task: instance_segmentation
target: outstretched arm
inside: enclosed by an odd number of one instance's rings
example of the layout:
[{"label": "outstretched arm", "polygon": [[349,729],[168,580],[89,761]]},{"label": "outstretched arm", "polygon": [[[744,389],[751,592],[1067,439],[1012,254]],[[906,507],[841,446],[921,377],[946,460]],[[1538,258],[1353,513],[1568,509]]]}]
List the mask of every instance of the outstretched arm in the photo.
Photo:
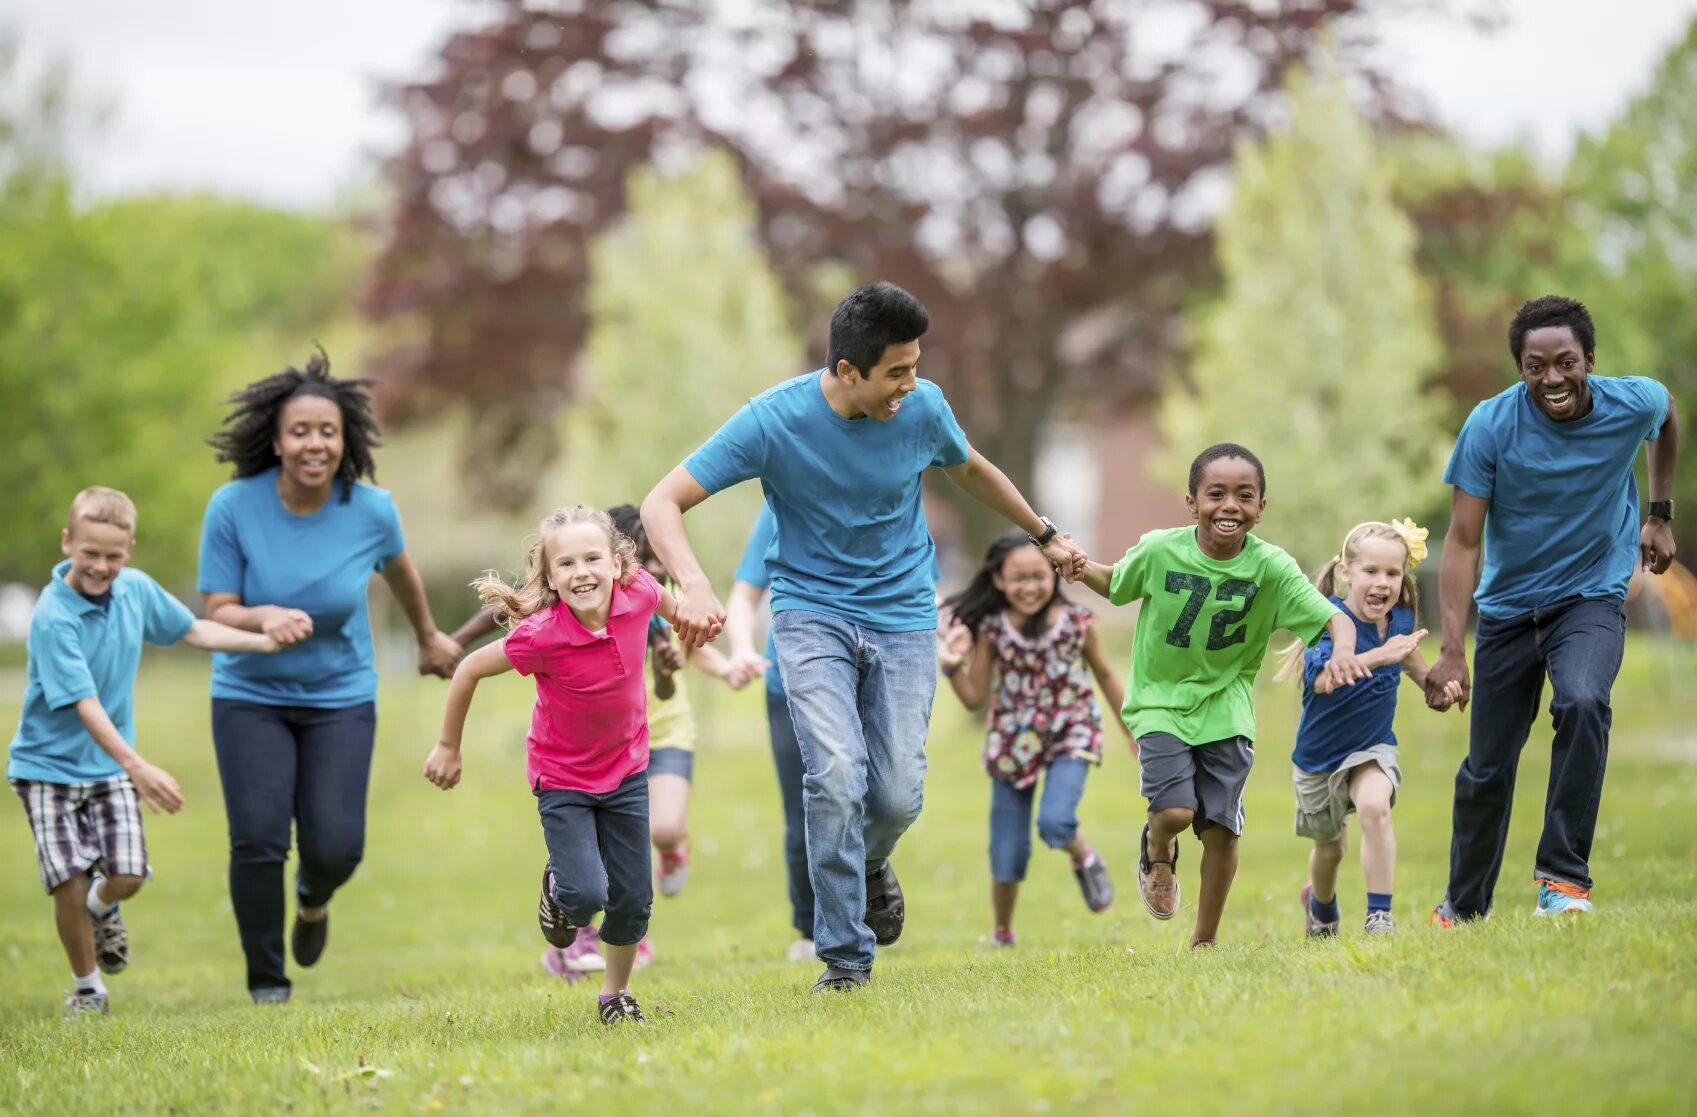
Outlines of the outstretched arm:
[{"label": "outstretched arm", "polygon": [[463,653],[461,646],[437,629],[421,579],[408,554],[404,551],[384,567],[382,576],[405,614],[414,632],[417,646],[417,663],[419,674],[450,678]]},{"label": "outstretched arm", "polygon": [[[968,461],[943,470],[951,480],[981,503],[995,511],[1032,536],[1040,536],[1046,529],[1040,517],[1004,473],[974,448],[969,447]],[[1058,534],[1042,548],[1045,555],[1068,582],[1076,580],[1082,571],[1085,557],[1069,536]]]},{"label": "outstretched arm", "polygon": [[1134,755],[1137,755],[1137,744],[1119,713],[1124,704],[1123,684],[1108,660],[1103,642],[1096,627],[1092,626],[1087,632],[1084,648],[1086,660],[1109,708],[1103,715],[1112,718],[1126,734]]},{"label": "outstretched arm", "polygon": [[[1671,500],[1673,481],[1677,465],[1679,433],[1675,401],[1669,392],[1669,412],[1657,438],[1650,443],[1648,488],[1650,501]],[[1640,557],[1643,568],[1659,575],[1667,570],[1675,557],[1676,549],[1671,527],[1667,521],[1659,518],[1649,518],[1643,526],[1640,539]]]},{"label": "outstretched arm", "polygon": [[264,634],[238,629],[213,620],[196,619],[182,640],[193,648],[209,651],[240,653],[271,653],[279,650],[279,643]]},{"label": "outstretched arm", "polygon": [[1461,692],[1457,701],[1464,709],[1470,697],[1470,682],[1465,654],[1465,631],[1473,595],[1477,587],[1482,553],[1482,536],[1489,501],[1458,488],[1454,488],[1451,521],[1446,534],[1440,574],[1440,601],[1441,633],[1440,656],[1427,674],[1425,685],[1428,705],[1438,709],[1442,695],[1452,682],[1458,684]]},{"label": "outstretched arm", "polygon": [[1091,560],[1086,560],[1078,581],[1104,598],[1109,596],[1114,567]]},{"label": "outstretched arm", "polygon": [[684,523],[684,514],[710,496],[709,492],[680,464],[657,484],[641,504],[641,518],[651,547],[679,586],[674,626],[681,644],[696,648],[717,637],[725,621],[725,610],[715,595],[689,541]]},{"label": "outstretched arm", "polygon": [[753,636],[756,614],[766,590],[747,582],[738,580],[733,582],[727,602],[727,614],[724,631],[728,640],[732,672],[725,680],[734,689],[740,689],[754,678],[764,673],[769,665],[754,645]]},{"label": "outstretched arm", "polygon": [[461,660],[450,682],[439,740],[427,759],[424,776],[441,789],[448,790],[458,784],[461,773],[461,742],[465,723],[478,682],[482,679],[504,673],[513,667],[507,658],[504,639],[479,648]]},{"label": "outstretched arm", "polygon": [[482,607],[451,634],[450,638],[463,649],[469,647],[482,637],[497,628],[494,605]]}]

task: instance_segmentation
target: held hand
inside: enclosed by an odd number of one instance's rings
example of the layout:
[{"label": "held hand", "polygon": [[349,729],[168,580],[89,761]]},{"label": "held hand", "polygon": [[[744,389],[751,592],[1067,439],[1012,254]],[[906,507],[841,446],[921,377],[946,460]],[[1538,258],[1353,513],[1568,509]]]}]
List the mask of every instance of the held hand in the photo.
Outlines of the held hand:
[{"label": "held hand", "polygon": [[1420,643],[1429,634],[1427,629],[1421,629],[1412,633],[1390,637],[1381,648],[1388,663],[1397,663],[1402,661],[1418,648]]},{"label": "held hand", "polygon": [[740,655],[731,659],[724,680],[733,691],[740,691],[755,679],[763,675],[769,668],[768,661],[757,655]]},{"label": "held hand", "polygon": [[705,582],[697,587],[684,589],[677,597],[677,613],[673,628],[680,642],[689,647],[698,648],[716,639],[722,629],[727,612]]},{"label": "held hand", "polygon": [[1321,674],[1329,680],[1328,690],[1341,685],[1353,685],[1357,682],[1371,677],[1371,669],[1352,651],[1340,649],[1334,653]]},{"label": "held hand", "polygon": [[421,676],[434,676],[447,679],[452,677],[456,667],[463,655],[463,648],[449,636],[440,632],[435,632],[418,644],[418,671]]},{"label": "held hand", "polygon": [[184,806],[184,799],[176,781],[168,772],[144,761],[138,761],[128,773],[140,797],[156,814],[161,812],[174,814]]},{"label": "held hand", "polygon": [[654,650],[653,661],[656,672],[668,676],[672,675],[683,667],[683,657],[681,651],[668,640],[663,644],[656,644]]},{"label": "held hand", "polygon": [[262,623],[262,633],[282,647],[288,647],[306,640],[312,635],[313,623],[309,615],[300,610],[274,606],[268,610]]},{"label": "held hand", "polygon": [[263,654],[271,654],[275,653],[281,649],[281,645],[269,637],[265,637],[262,641],[259,652]]},{"label": "held hand", "polygon": [[1429,707],[1436,710],[1446,709],[1449,704],[1456,704],[1464,710],[1470,698],[1470,681],[1465,656],[1459,652],[1442,652],[1428,673],[1425,683],[1426,700]]},{"label": "held hand", "polygon": [[971,653],[973,642],[973,634],[966,624],[957,619],[951,617],[946,628],[940,627],[937,631],[936,639],[938,663],[943,669],[958,669]]},{"label": "held hand", "polygon": [[1069,532],[1058,535],[1042,548],[1043,554],[1066,582],[1073,583],[1082,574],[1088,561],[1086,554],[1077,546]]},{"label": "held hand", "polygon": [[1671,526],[1665,521],[1653,518],[1645,521],[1640,536],[1640,561],[1643,569],[1657,575],[1663,574],[1672,563],[1676,553],[1676,548]]},{"label": "held hand", "polygon": [[450,749],[440,743],[435,746],[427,759],[424,769],[425,778],[442,790],[450,790],[460,782],[462,768],[460,750]]}]

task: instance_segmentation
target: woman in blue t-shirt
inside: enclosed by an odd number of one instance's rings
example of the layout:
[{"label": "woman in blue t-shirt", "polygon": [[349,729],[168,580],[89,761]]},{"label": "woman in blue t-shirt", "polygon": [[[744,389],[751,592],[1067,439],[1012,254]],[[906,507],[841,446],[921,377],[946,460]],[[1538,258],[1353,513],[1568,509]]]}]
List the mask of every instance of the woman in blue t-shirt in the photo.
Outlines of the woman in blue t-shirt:
[{"label": "woman in blue t-shirt", "polygon": [[[1349,532],[1341,549],[1316,575],[1315,586],[1354,621],[1357,631],[1355,651],[1373,675],[1351,687],[1331,688],[1322,673],[1334,650],[1330,635],[1324,635],[1311,650],[1294,644],[1284,674],[1302,670],[1303,702],[1292,758],[1297,835],[1315,841],[1309,860],[1309,880],[1300,891],[1306,936],[1311,938],[1337,935],[1340,918],[1335,882],[1347,845],[1345,822],[1355,812],[1361,831],[1361,862],[1367,896],[1364,930],[1373,934],[1395,930],[1391,909],[1396,849],[1390,814],[1401,779],[1393,724],[1399,683],[1404,674],[1418,686],[1424,686],[1429,668],[1418,646],[1427,631],[1416,629],[1418,602],[1412,570],[1425,557],[1427,530],[1407,521],[1362,523]],[[1461,696],[1458,686],[1449,690],[1438,708],[1446,708]],[[1334,584],[1345,590],[1342,598],[1334,593]]]},{"label": "woman in blue t-shirt", "polygon": [[333,379],[321,350],[302,372],[292,368],[249,385],[230,399],[235,408],[212,441],[219,461],[233,463],[236,478],[215,492],[205,510],[198,579],[207,617],[237,628],[265,633],[283,647],[276,655],[215,654],[211,685],[213,736],[231,834],[230,888],[247,965],[249,994],[259,1003],[287,1001],[291,985],[285,973],[283,868],[294,824],[299,851],[292,947],[298,965],[312,966],[327,944],[329,899],[352,874],[363,854],[367,787],[375,733],[377,680],[366,600],[371,574],[381,572],[417,635],[420,673],[450,677],[462,650],[436,629],[418,573],[406,553],[399,517],[389,493],[359,480],[375,476],[372,452],[379,438],[365,381]]}]

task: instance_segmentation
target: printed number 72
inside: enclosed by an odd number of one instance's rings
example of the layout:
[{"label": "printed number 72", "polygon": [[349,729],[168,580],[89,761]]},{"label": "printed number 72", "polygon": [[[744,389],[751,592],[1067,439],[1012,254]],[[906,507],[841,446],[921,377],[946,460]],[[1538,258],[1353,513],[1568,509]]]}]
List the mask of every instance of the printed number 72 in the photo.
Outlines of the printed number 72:
[{"label": "printed number 72", "polygon": [[[1175,624],[1166,634],[1166,643],[1183,649],[1190,646],[1190,634],[1210,593],[1217,601],[1226,602],[1242,597],[1242,607],[1220,610],[1211,618],[1206,651],[1218,651],[1246,641],[1246,625],[1239,624],[1247,614],[1259,589],[1255,583],[1240,579],[1224,579],[1216,589],[1207,577],[1187,572],[1167,571],[1164,588],[1173,593],[1186,593],[1188,597]],[[1229,632],[1227,628],[1233,625],[1239,626]]]}]

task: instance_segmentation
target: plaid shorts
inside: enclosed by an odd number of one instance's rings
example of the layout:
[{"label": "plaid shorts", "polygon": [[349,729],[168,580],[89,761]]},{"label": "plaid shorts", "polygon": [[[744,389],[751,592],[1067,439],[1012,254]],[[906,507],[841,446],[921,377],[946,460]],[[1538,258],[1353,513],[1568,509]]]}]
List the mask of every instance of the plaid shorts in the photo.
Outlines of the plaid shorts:
[{"label": "plaid shorts", "polygon": [[22,800],[33,833],[40,877],[48,893],[90,868],[99,868],[105,875],[149,876],[139,796],[127,775],[93,783],[61,784],[22,780],[9,781]]}]

